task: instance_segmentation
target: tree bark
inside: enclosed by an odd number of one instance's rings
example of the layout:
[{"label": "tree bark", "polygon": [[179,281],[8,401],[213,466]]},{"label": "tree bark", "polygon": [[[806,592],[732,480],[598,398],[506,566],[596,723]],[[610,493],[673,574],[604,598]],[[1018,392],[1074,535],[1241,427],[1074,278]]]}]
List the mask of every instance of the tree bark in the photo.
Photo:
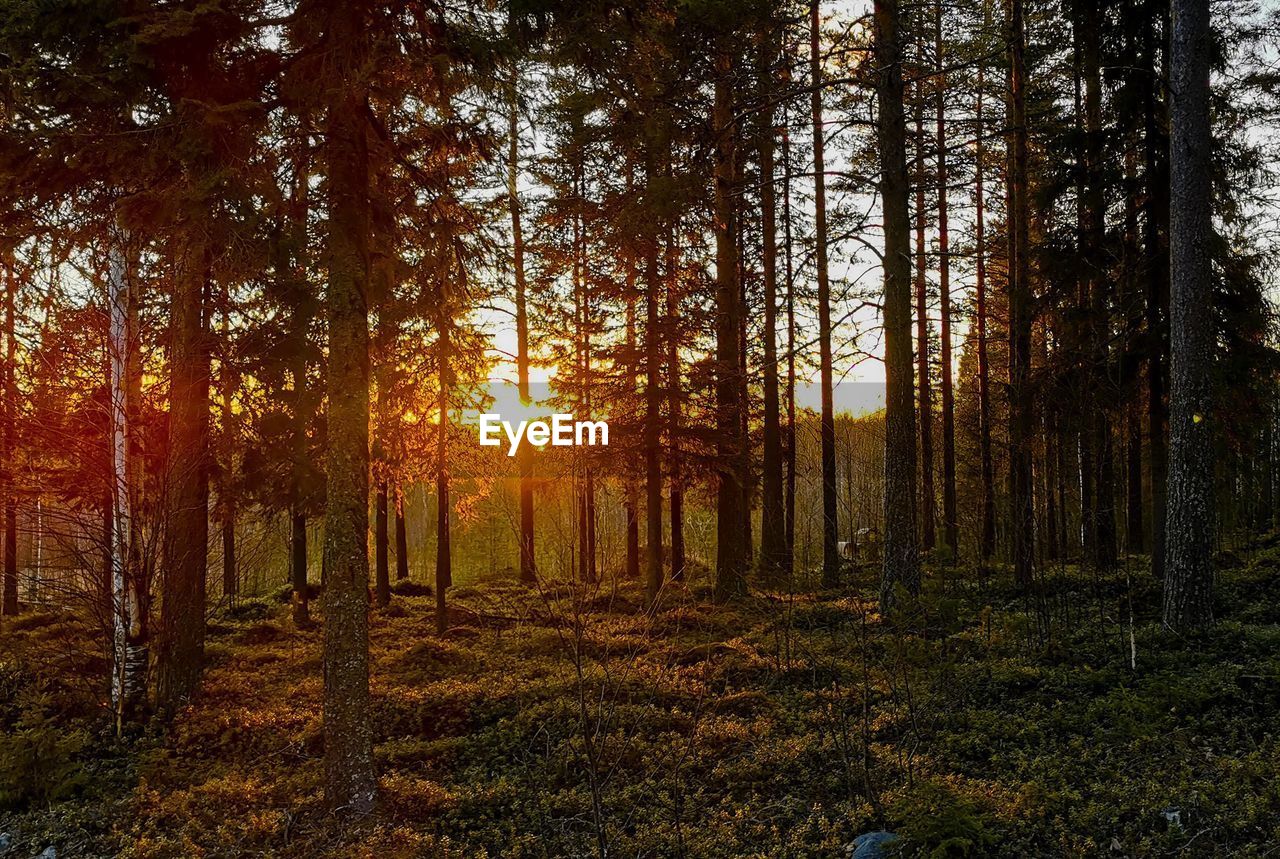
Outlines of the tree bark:
[{"label": "tree bark", "polygon": [[[995,501],[994,468],[991,433],[990,380],[988,350],[988,326],[985,218],[985,125],[983,109],[985,84],[985,61],[978,64],[977,79],[975,170],[975,301],[979,414],[979,439],[982,491],[981,502],[980,559],[984,562],[990,561],[995,549]],[[984,33],[990,28],[990,0],[984,0],[983,7]]]},{"label": "tree bark", "polygon": [[[1167,433],[1169,416],[1165,396],[1168,369],[1170,280],[1169,265],[1170,188],[1164,123],[1166,106],[1159,98],[1160,81],[1164,78],[1157,45],[1157,28],[1153,25],[1144,29],[1146,67],[1144,92],[1146,199],[1144,242],[1147,261],[1147,292],[1146,315],[1148,346],[1147,352],[1149,475],[1151,490],[1152,568],[1156,579],[1164,578],[1168,469]],[[1158,0],[1152,4],[1159,12],[1152,18],[1161,22],[1163,32],[1168,33],[1169,21],[1163,3]]]},{"label": "tree bark", "polygon": [[368,308],[370,219],[369,210],[370,180],[366,132],[367,84],[363,77],[369,40],[366,2],[359,0],[327,7],[328,95],[326,126],[328,217],[328,327],[329,331],[327,492],[324,537],[324,689],[325,797],[331,809],[358,815],[373,809],[376,788],[369,703],[368,611],[369,392],[370,377]]},{"label": "tree bark", "polygon": [[939,1],[935,7],[936,78],[935,86],[937,136],[937,166],[938,222],[941,386],[943,447],[943,515],[945,539],[952,564],[959,558],[959,544],[956,481],[952,336],[951,325],[950,268],[947,147],[943,26],[943,6]]},{"label": "tree bark", "polygon": [[934,549],[936,542],[933,430],[933,402],[929,361],[929,345],[926,238],[925,154],[924,113],[924,82],[919,78],[914,86],[915,160],[914,180],[915,186],[915,296],[917,359],[916,379],[919,417],[919,440],[921,488],[919,517],[921,526],[922,547],[926,552]]},{"label": "tree bark", "polygon": [[741,437],[740,369],[740,322],[741,306],[735,238],[736,160],[736,135],[732,73],[732,58],[729,45],[723,41],[716,47],[712,124],[716,142],[714,176],[716,268],[716,446],[718,479],[716,493],[717,527],[716,599],[721,601],[746,592],[747,553],[743,537],[743,502],[745,442]]},{"label": "tree bark", "polygon": [[1010,76],[1008,133],[1009,219],[1009,279],[1010,477],[1014,572],[1017,583],[1025,588],[1032,583],[1034,570],[1034,507],[1032,488],[1032,455],[1031,444],[1033,404],[1030,373],[1032,318],[1033,314],[1030,278],[1029,237],[1028,151],[1025,97],[1025,37],[1022,0],[1009,0],[1009,49]]},{"label": "tree bark", "polygon": [[[524,245],[518,184],[519,174],[519,137],[518,114],[519,75],[517,64],[512,60],[508,96],[508,199],[511,221],[516,316],[518,393],[522,404],[527,407],[531,404],[530,383],[529,332],[527,306],[527,288],[524,259]],[[519,579],[528,585],[536,582],[533,480],[534,446],[525,444],[518,450],[520,526],[519,535]]]},{"label": "tree bark", "polygon": [[822,583],[824,587],[836,587],[840,582],[840,560],[838,547],[837,495],[830,304],[825,187],[825,134],[821,91],[822,87],[822,73],[820,47],[820,0],[810,0],[810,43],[811,97],[815,182],[815,253],[817,273],[821,401],[821,424],[820,428],[823,520],[823,556]]},{"label": "tree bark", "polygon": [[671,551],[671,580],[682,581],[685,573],[686,557],[683,521],[683,502],[684,496],[682,459],[680,439],[681,429],[681,399],[682,395],[681,368],[676,322],[679,317],[679,280],[678,249],[674,227],[668,226],[666,257],[667,279],[665,301],[666,318],[669,328],[666,335],[667,352],[666,365],[668,390],[669,488]]},{"label": "tree bark", "polygon": [[390,602],[389,547],[388,494],[386,479],[381,477],[377,482],[375,504],[375,599],[378,607],[386,607]]},{"label": "tree bark", "polygon": [[1208,308],[1213,306],[1211,255],[1212,225],[1209,203],[1212,198],[1210,172],[1212,149],[1209,105],[1211,40],[1209,0],[1174,0],[1171,59],[1170,245],[1172,249],[1170,318],[1171,354],[1169,490],[1163,616],[1165,624],[1180,631],[1212,623],[1212,538],[1216,515],[1213,493],[1213,455],[1214,421],[1211,380],[1215,334]]},{"label": "tree bark", "polygon": [[899,587],[909,594],[919,594],[920,570],[915,517],[916,442],[912,382],[910,234],[908,207],[909,184],[906,163],[906,143],[900,34],[900,10],[898,0],[874,0],[875,40],[878,65],[877,87],[879,99],[878,137],[884,228],[884,319],[886,386],[883,565],[880,597],[883,612],[894,609]]},{"label": "tree bark", "polygon": [[161,620],[156,661],[156,708],[169,717],[196,691],[202,669],[205,622],[205,602],[208,541],[210,368],[205,299],[210,277],[210,252],[197,240],[192,240],[175,278],[169,321],[170,408],[165,484]]},{"label": "tree bark", "polygon": [[[764,302],[763,419],[762,497],[760,566],[762,582],[775,587],[782,578],[786,556],[777,342],[777,300],[776,197],[774,185],[774,69],[778,54],[774,32],[766,32],[763,38],[759,65],[761,110],[759,135],[760,189]],[[773,28],[773,20],[768,20],[765,27]]]}]

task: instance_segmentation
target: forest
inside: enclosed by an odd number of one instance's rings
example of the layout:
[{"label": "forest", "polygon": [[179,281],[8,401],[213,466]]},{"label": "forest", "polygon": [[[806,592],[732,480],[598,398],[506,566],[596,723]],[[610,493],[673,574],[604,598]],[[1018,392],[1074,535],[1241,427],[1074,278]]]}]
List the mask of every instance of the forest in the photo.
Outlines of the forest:
[{"label": "forest", "polygon": [[0,0],[0,857],[1267,857],[1280,848],[1280,4],[1252,0]]}]

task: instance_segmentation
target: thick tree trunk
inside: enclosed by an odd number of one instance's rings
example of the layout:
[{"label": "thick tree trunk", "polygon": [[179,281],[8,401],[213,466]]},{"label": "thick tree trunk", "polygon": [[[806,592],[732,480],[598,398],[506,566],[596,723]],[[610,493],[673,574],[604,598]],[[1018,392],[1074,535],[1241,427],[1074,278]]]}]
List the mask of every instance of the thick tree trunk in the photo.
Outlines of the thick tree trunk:
[{"label": "thick tree trunk", "polygon": [[205,313],[205,299],[209,278],[209,250],[193,240],[175,278],[169,321],[170,409],[165,481],[164,535],[162,543],[161,616],[156,665],[156,705],[161,714],[172,715],[196,690],[202,669],[205,622],[206,571],[208,546],[208,506],[210,379],[209,347]]},{"label": "thick tree trunk", "polygon": [[1010,70],[1008,156],[1009,196],[1010,200],[1009,265],[1010,480],[1015,581],[1024,588],[1032,583],[1034,569],[1034,503],[1032,489],[1032,419],[1033,403],[1030,372],[1032,318],[1033,314],[1030,278],[1028,156],[1025,97],[1025,38],[1022,0],[1009,0],[1009,54]]},{"label": "thick tree trunk", "polygon": [[823,527],[823,557],[822,582],[824,587],[834,587],[840,583],[840,560],[838,548],[837,497],[830,304],[825,187],[825,134],[822,103],[822,70],[820,48],[820,0],[810,0],[810,41],[811,101],[815,179],[815,252],[817,272],[821,402],[820,442],[821,446]]},{"label": "thick tree trunk", "polygon": [[370,181],[366,132],[367,84],[362,79],[369,41],[366,3],[360,2],[330,5],[326,23],[327,68],[330,75],[326,126],[328,214],[328,326],[329,332],[327,492],[324,537],[324,700],[325,796],[330,808],[360,815],[372,810],[376,792],[369,700],[368,609],[369,387],[368,262]]},{"label": "thick tree trunk", "polygon": [[1170,245],[1172,249],[1170,321],[1171,353],[1169,489],[1163,619],[1167,625],[1179,631],[1212,623],[1212,537],[1216,519],[1213,493],[1214,421],[1211,380],[1215,335],[1211,316],[1205,314],[1213,305],[1211,256],[1212,224],[1208,202],[1212,199],[1210,172],[1212,149],[1209,105],[1211,40],[1209,0],[1174,0],[1171,60],[1172,95],[1170,164],[1171,194]]},{"label": "thick tree trunk", "polygon": [[912,382],[910,230],[908,207],[909,180],[907,174],[899,0],[875,0],[874,11],[879,104],[878,137],[884,229],[884,319],[886,386],[883,566],[881,588],[881,607],[884,612],[894,608],[899,587],[911,595],[920,593],[920,570],[915,517],[916,442]]},{"label": "thick tree trunk", "polygon": [[716,332],[716,448],[718,477],[716,495],[717,523],[717,553],[715,595],[718,600],[724,600],[746,592],[747,549],[744,542],[743,521],[745,439],[740,438],[742,423],[741,383],[739,379],[741,306],[735,238],[736,178],[736,136],[731,52],[728,43],[721,43],[716,50],[712,124],[716,142],[715,160]]}]

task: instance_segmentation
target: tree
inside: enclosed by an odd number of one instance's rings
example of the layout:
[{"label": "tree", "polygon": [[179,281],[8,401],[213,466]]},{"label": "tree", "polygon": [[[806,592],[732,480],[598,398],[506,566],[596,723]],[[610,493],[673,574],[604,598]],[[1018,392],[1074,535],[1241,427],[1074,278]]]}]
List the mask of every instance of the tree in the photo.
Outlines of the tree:
[{"label": "tree", "polygon": [[1032,491],[1032,453],[1031,440],[1033,401],[1031,386],[1031,334],[1033,310],[1030,277],[1030,208],[1028,178],[1028,138],[1025,83],[1025,36],[1022,0],[1009,0],[1008,34],[1009,76],[1007,152],[1008,237],[1009,363],[1010,433],[1010,490],[1015,580],[1024,587],[1032,583],[1034,560],[1034,501]]},{"label": "tree", "polygon": [[817,270],[821,403],[821,460],[823,495],[823,586],[833,587],[839,584],[840,559],[838,548],[836,471],[829,275],[828,264],[824,139],[821,56],[819,52],[820,32],[820,0],[810,0],[810,49],[811,107],[813,130],[813,151],[815,175],[815,255]]},{"label": "tree", "polygon": [[366,2],[323,3],[316,11],[324,15],[325,123],[327,182],[328,325],[329,331],[327,497],[324,542],[324,677],[325,795],[330,807],[350,813],[368,813],[373,807],[376,787],[369,706],[368,631],[369,366],[368,277],[370,181],[366,113],[371,16]]},{"label": "tree", "polygon": [[762,38],[759,63],[761,114],[759,120],[759,142],[762,256],[764,295],[763,418],[762,503],[760,568],[764,582],[776,585],[788,569],[784,509],[777,339],[778,319],[775,170],[774,75],[779,52],[774,22],[768,21]]},{"label": "tree", "polygon": [[911,324],[910,226],[908,212],[908,190],[899,3],[895,0],[875,0],[874,12],[878,100],[877,136],[884,229],[884,292],[883,307],[886,380],[884,515],[883,562],[880,599],[883,612],[895,607],[899,587],[911,595],[920,592],[920,570],[915,518],[916,500],[915,412],[913,402]]},{"label": "tree", "polygon": [[1169,486],[1163,614],[1164,624],[1181,631],[1212,623],[1212,539],[1215,516],[1213,493],[1213,427],[1211,374],[1214,352],[1214,328],[1204,320],[1203,310],[1213,303],[1211,199],[1210,62],[1212,43],[1208,0],[1174,0],[1170,62],[1172,95],[1170,165],[1170,202],[1171,292],[1170,311],[1171,357]]},{"label": "tree", "polygon": [[746,592],[747,549],[743,524],[745,439],[741,438],[743,405],[740,386],[741,306],[735,224],[737,136],[732,75],[733,66],[728,34],[719,35],[714,52],[714,100],[711,121],[715,143],[714,186],[716,284],[715,315],[716,345],[715,410],[717,461],[717,547],[715,593],[721,601]]}]

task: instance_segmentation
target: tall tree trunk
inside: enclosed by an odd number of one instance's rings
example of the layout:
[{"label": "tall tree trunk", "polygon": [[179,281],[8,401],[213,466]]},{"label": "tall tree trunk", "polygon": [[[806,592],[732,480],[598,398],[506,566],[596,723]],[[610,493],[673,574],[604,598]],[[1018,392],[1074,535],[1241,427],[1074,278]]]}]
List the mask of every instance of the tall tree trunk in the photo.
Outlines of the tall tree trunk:
[{"label": "tall tree trunk", "polygon": [[[661,383],[660,303],[662,286],[659,269],[659,229],[656,212],[651,212],[645,238],[645,398],[644,435],[646,505],[646,595],[650,604],[656,604],[663,582],[663,555],[662,489],[663,479],[660,461],[661,427]],[[658,182],[657,149],[665,144],[656,139],[658,135],[650,133],[647,137],[645,159],[646,203],[653,205]]]},{"label": "tall tree trunk", "polygon": [[156,704],[161,714],[172,715],[196,691],[202,668],[205,621],[206,575],[208,540],[209,407],[210,361],[204,302],[210,276],[210,251],[198,241],[192,240],[176,274],[169,318],[170,405],[162,553],[164,560],[161,585],[162,605],[156,668]]},{"label": "tall tree trunk", "polygon": [[[303,252],[297,251],[291,256],[281,253],[281,270],[291,272],[290,292],[293,302],[289,319],[290,369],[292,392],[291,414],[290,513],[290,571],[292,618],[296,627],[310,624],[309,605],[306,484],[309,459],[308,428],[310,413],[307,394],[307,350],[313,310],[312,300],[306,293],[306,269]],[[294,167],[292,203],[289,227],[294,234],[289,244],[296,248],[306,247],[307,234],[307,159],[303,156]]]},{"label": "tall tree trunk", "polygon": [[[1157,579],[1163,578],[1165,562],[1168,468],[1167,440],[1169,415],[1165,397],[1168,370],[1170,278],[1169,265],[1170,189],[1164,123],[1166,105],[1159,97],[1160,82],[1165,78],[1158,56],[1157,32],[1169,33],[1168,9],[1161,0],[1153,0],[1153,26],[1144,28],[1146,79],[1144,88],[1146,208],[1144,228],[1144,243],[1148,266],[1146,315],[1148,344],[1147,357],[1149,461],[1151,494],[1152,568]],[[1157,31],[1154,20],[1161,21],[1161,30]]]},{"label": "tall tree trunk", "polygon": [[956,485],[953,367],[951,319],[949,235],[948,212],[948,182],[944,55],[943,26],[943,5],[939,1],[935,7],[936,78],[935,83],[937,138],[937,163],[939,282],[943,453],[943,514],[945,538],[953,563],[959,556],[959,542]]},{"label": "tall tree trunk", "polygon": [[[529,375],[530,364],[527,295],[521,210],[519,199],[519,135],[518,112],[519,76],[516,61],[511,62],[508,97],[508,200],[511,218],[516,320],[518,392],[522,405],[531,405]],[[518,451],[520,521],[519,542],[519,579],[528,585],[536,582],[533,480],[534,446],[525,444]]]},{"label": "tall tree trunk", "polygon": [[224,289],[223,301],[228,305],[223,308],[221,330],[224,351],[221,358],[222,430],[222,460],[219,504],[221,516],[222,560],[223,574],[222,593],[230,602],[237,595],[238,581],[236,533],[237,505],[235,483],[235,470],[236,441],[238,434],[238,420],[234,411],[234,393],[239,385],[238,375],[233,368],[230,353],[229,309],[230,297]]},{"label": "tall tree trunk", "polygon": [[1210,65],[1211,45],[1209,0],[1173,0],[1171,66],[1172,93],[1170,165],[1171,333],[1170,442],[1168,515],[1163,617],[1167,625],[1179,631],[1212,623],[1212,537],[1216,518],[1213,491],[1213,457],[1214,419],[1211,383],[1215,333],[1206,309],[1213,306],[1211,255],[1212,227],[1210,207],[1211,187]]},{"label": "tall tree trunk", "polygon": [[130,640],[136,625],[131,615],[136,603],[131,599],[130,586],[136,578],[131,569],[134,551],[130,544],[133,529],[131,442],[132,385],[131,376],[135,330],[133,326],[135,299],[132,293],[126,257],[119,237],[113,237],[110,253],[108,279],[110,326],[108,349],[111,430],[110,441],[111,463],[107,515],[104,522],[104,533],[107,537],[112,653],[112,677],[111,690],[116,734],[121,733],[145,693],[146,659],[130,659],[131,655],[145,654],[145,641]]},{"label": "tall tree trunk", "polygon": [[681,367],[676,322],[679,317],[679,294],[680,284],[678,258],[679,254],[674,225],[668,225],[666,256],[667,282],[665,300],[665,316],[669,327],[666,333],[667,353],[666,365],[668,392],[669,476],[671,552],[671,580],[682,581],[685,573],[686,557],[683,522],[683,501],[684,497],[682,459],[680,445],[681,423]]},{"label": "tall tree trunk", "polygon": [[452,584],[451,517],[450,479],[448,467],[447,446],[449,419],[449,403],[451,383],[449,323],[441,312],[441,323],[438,344],[439,389],[436,456],[437,532],[435,568],[436,625],[438,634],[443,635],[448,627],[446,596],[447,590]]},{"label": "tall tree trunk", "polygon": [[1025,97],[1025,37],[1022,0],[1009,0],[1009,55],[1010,69],[1008,154],[1009,218],[1009,364],[1010,386],[1010,482],[1015,580],[1023,587],[1031,585],[1034,568],[1034,503],[1032,489],[1032,418],[1033,402],[1030,376],[1032,309],[1029,249],[1029,225],[1028,152]]},{"label": "tall tree trunk", "polygon": [[372,811],[376,792],[369,700],[368,614],[369,384],[369,306],[370,178],[366,123],[368,85],[363,78],[369,43],[367,5],[362,0],[328,6],[326,41],[329,76],[326,128],[328,213],[328,419],[327,490],[324,538],[324,702],[325,796],[330,808],[359,815]]},{"label": "tall tree trunk", "polygon": [[[981,468],[981,506],[980,557],[983,562],[989,561],[995,551],[995,488],[991,433],[990,380],[988,350],[988,323],[985,224],[985,139],[986,129],[983,111],[986,61],[979,61],[977,79],[975,170],[975,255],[976,259],[975,296],[979,414],[979,441]],[[984,33],[990,29],[990,0],[983,0]]]},{"label": "tall tree trunk", "polygon": [[815,252],[817,272],[821,402],[821,425],[820,429],[822,480],[823,528],[823,557],[822,582],[824,587],[836,587],[840,582],[840,559],[838,547],[837,496],[830,305],[825,188],[825,134],[822,103],[822,72],[820,48],[820,0],[810,0],[810,67],[812,83],[811,96],[815,181]]},{"label": "tall tree trunk", "polygon": [[[777,343],[776,198],[774,183],[774,134],[773,77],[778,51],[774,32],[767,32],[762,41],[760,64],[760,97],[762,105],[759,130],[760,190],[764,300],[763,423],[762,498],[760,569],[764,583],[775,586],[782,579],[786,557]],[[775,24],[770,19],[765,25],[771,29]]]},{"label": "tall tree trunk", "polygon": [[1110,569],[1116,564],[1114,457],[1110,405],[1112,399],[1107,372],[1110,335],[1109,278],[1106,270],[1104,177],[1102,173],[1102,119],[1100,67],[1101,13],[1097,0],[1083,0],[1082,5],[1083,31],[1081,40],[1084,87],[1085,140],[1083,218],[1084,264],[1087,280],[1088,324],[1088,374],[1090,380],[1086,414],[1091,431],[1090,446],[1095,457],[1093,547],[1091,561],[1098,569]]},{"label": "tall tree trunk", "polygon": [[[625,262],[626,328],[625,336],[627,389],[629,396],[638,393],[638,370],[637,349],[636,266],[632,258],[628,257]],[[629,474],[624,480],[625,548],[625,578],[629,581],[640,581],[639,491],[635,480]],[[635,194],[634,177],[634,167],[628,159],[626,184],[628,196]]]},{"label": "tall tree trunk", "polygon": [[716,598],[721,601],[746,592],[747,551],[744,540],[743,519],[745,440],[740,437],[742,408],[739,374],[741,305],[735,237],[736,182],[736,137],[731,49],[726,39],[716,46],[712,125],[716,140],[715,164],[716,326],[716,377],[717,531]]},{"label": "tall tree trunk", "polygon": [[886,384],[883,569],[881,587],[881,610],[888,611],[895,606],[898,587],[917,595],[920,588],[920,570],[915,518],[916,512],[915,482],[916,468],[915,420],[912,383],[910,232],[900,25],[899,0],[874,0],[875,40],[878,66],[877,87],[879,100],[878,137],[884,229],[884,323]]},{"label": "tall tree trunk", "polygon": [[794,569],[796,478],[796,430],[795,389],[796,379],[795,356],[796,347],[795,328],[794,272],[792,250],[791,190],[791,167],[789,133],[789,117],[784,103],[783,110],[783,205],[787,335],[787,368],[786,387],[787,421],[785,440],[786,471],[784,501],[784,550],[783,569],[789,581]]},{"label": "tall tree trunk", "polygon": [[1131,145],[1126,151],[1124,172],[1126,193],[1123,248],[1126,319],[1126,335],[1122,353],[1124,362],[1121,375],[1128,386],[1128,400],[1125,407],[1126,523],[1126,551],[1130,554],[1141,554],[1145,549],[1143,507],[1144,503],[1142,445],[1141,400],[1139,395],[1137,353],[1143,321],[1143,307],[1139,285],[1140,255],[1138,244],[1138,224],[1139,206],[1136,170],[1137,153]]},{"label": "tall tree trunk", "polygon": [[933,404],[929,358],[928,296],[927,287],[925,164],[924,103],[924,81],[918,78],[914,88],[915,149],[916,153],[914,176],[915,188],[915,283],[917,362],[916,374],[919,418],[919,440],[921,489],[920,498],[920,517],[923,550],[930,551],[936,544],[933,432]]}]

